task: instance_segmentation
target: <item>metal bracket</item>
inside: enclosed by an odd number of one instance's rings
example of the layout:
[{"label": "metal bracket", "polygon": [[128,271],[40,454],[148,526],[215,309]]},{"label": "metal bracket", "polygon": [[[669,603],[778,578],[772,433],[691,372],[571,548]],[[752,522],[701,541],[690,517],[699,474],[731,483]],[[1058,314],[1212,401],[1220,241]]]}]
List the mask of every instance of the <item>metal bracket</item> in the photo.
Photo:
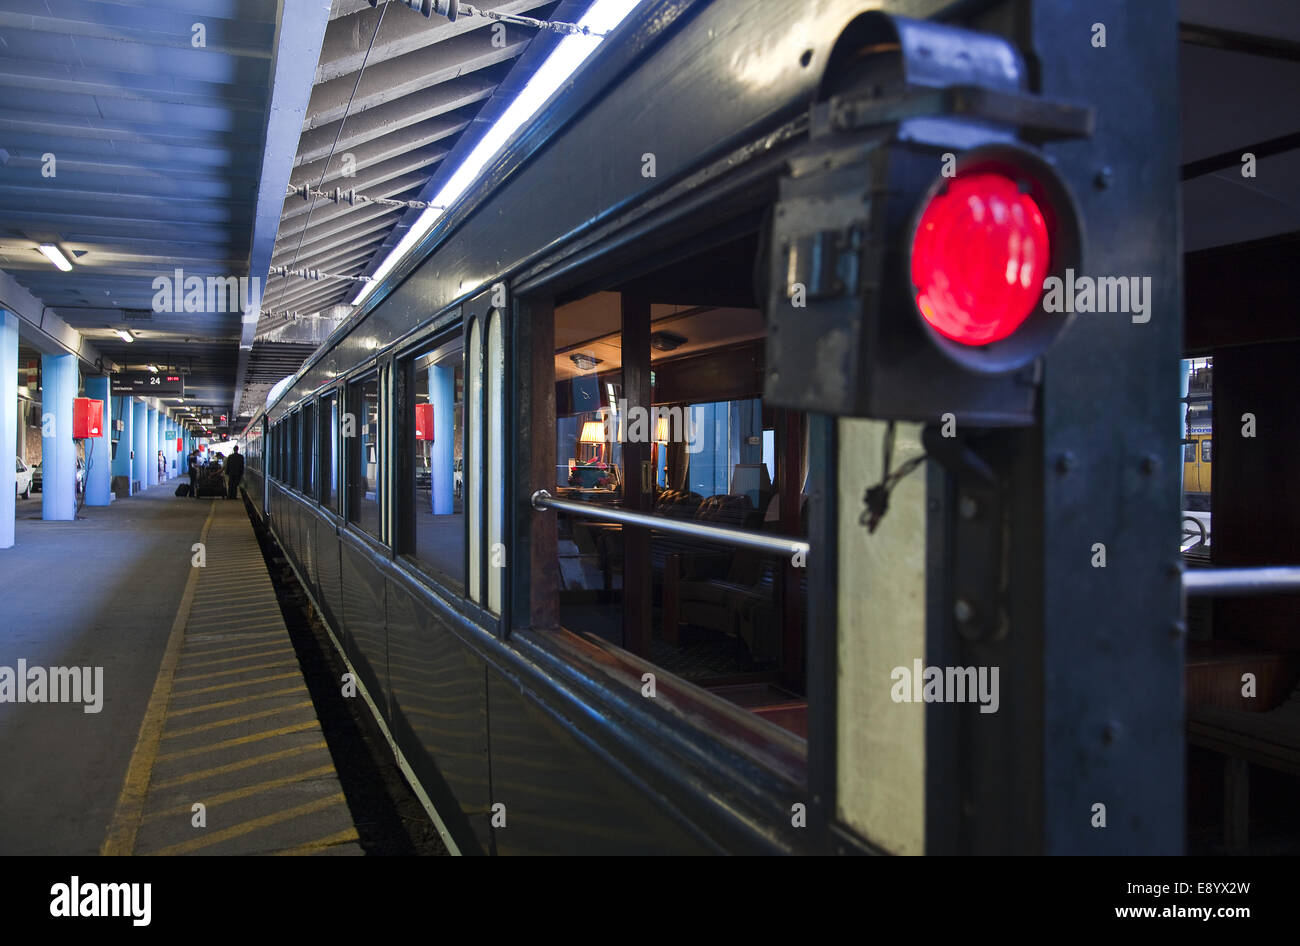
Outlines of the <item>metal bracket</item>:
[{"label": "metal bracket", "polygon": [[915,118],[967,118],[993,122],[1019,129],[1024,137],[1046,140],[1092,137],[1095,125],[1095,108],[1042,99],[1034,95],[1012,93],[971,85],[954,85],[941,88],[910,87],[898,94],[878,94],[871,88],[835,96],[823,105],[813,108],[811,137],[898,123]]},{"label": "metal bracket", "polygon": [[787,264],[786,287],[787,299],[794,295],[798,286],[803,286],[808,300],[828,299],[856,293],[858,288],[859,255],[862,243],[860,226],[852,225],[842,230],[823,230],[794,237],[785,247]]}]

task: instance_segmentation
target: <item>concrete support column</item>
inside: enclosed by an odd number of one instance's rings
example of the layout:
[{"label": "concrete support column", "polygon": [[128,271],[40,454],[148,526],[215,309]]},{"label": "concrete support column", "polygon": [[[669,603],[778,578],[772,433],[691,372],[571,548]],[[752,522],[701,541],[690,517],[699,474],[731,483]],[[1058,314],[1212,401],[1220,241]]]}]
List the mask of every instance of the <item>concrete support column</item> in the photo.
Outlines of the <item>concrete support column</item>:
[{"label": "concrete support column", "polygon": [[132,448],[134,455],[132,462],[132,480],[139,483],[142,490],[147,486],[148,409],[144,401],[132,400],[131,407],[134,417],[134,425],[132,441]]},{"label": "concrete support column", "polygon": [[434,436],[431,452],[431,479],[432,511],[436,516],[453,513],[454,493],[453,450],[454,430],[453,410],[454,392],[454,363],[450,361],[443,365],[430,366],[428,388],[433,410],[433,430]]},{"label": "concrete support column", "polygon": [[[103,376],[83,379],[85,396],[102,401],[102,437],[85,443],[88,460],[88,468],[86,472],[86,505],[108,505],[113,501],[112,480],[114,469],[112,439],[115,417],[111,387],[111,376]],[[92,489],[92,481],[96,484]]]},{"label": "concrete support column", "polygon": [[128,485],[127,496],[133,495],[132,459],[134,420],[131,397],[122,397],[119,402],[120,419],[124,426],[119,435],[117,450],[113,462],[112,475],[126,477]]},{"label": "concrete support column", "polygon": [[42,355],[42,519],[47,520],[70,521],[75,518],[76,496],[76,446],[73,439],[73,401],[77,394],[78,385],[77,358],[72,355]]},{"label": "concrete support column", "polygon": [[106,506],[112,501],[111,482],[112,475],[111,450],[111,433],[112,427],[110,381],[109,376],[87,377],[85,384],[87,397],[103,401],[102,436],[86,440],[87,466],[85,477],[85,488],[86,504],[90,506]]},{"label": "concrete support column", "polygon": [[150,407],[147,411],[148,423],[147,432],[147,462],[146,467],[147,483],[150,487],[159,483],[157,464],[157,456],[159,448],[159,415],[157,410]]},{"label": "concrete support column", "polygon": [[16,446],[18,433],[17,424],[18,317],[12,313],[0,308],[0,448],[5,452],[0,454],[0,549],[12,548],[15,541],[15,498],[16,492],[15,465],[7,463],[8,446]]}]

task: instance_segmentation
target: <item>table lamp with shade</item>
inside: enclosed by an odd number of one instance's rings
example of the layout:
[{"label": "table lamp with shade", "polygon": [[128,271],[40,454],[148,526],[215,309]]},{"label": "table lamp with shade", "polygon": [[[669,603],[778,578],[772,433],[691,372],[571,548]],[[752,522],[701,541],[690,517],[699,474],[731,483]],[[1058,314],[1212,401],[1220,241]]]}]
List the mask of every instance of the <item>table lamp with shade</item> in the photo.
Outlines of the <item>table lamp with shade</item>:
[{"label": "table lamp with shade", "polygon": [[603,460],[603,449],[605,442],[604,424],[599,421],[588,421],[583,424],[579,438],[579,443],[596,445],[595,455],[592,459]]}]

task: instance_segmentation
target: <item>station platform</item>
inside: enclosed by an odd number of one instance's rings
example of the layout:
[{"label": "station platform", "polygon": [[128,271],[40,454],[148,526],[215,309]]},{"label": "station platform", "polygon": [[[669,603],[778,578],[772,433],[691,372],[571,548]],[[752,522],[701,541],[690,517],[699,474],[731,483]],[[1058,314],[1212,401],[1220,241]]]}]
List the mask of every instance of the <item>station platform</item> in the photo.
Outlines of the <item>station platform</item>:
[{"label": "station platform", "polygon": [[6,760],[6,778],[0,781],[0,854],[362,854],[358,833],[244,503],[174,497],[175,480],[104,507],[83,509],[80,522],[44,522],[20,502],[16,546],[0,552],[0,597],[5,603],[0,640],[0,668],[52,668],[82,668],[86,686],[78,702],[0,702],[0,757]]}]

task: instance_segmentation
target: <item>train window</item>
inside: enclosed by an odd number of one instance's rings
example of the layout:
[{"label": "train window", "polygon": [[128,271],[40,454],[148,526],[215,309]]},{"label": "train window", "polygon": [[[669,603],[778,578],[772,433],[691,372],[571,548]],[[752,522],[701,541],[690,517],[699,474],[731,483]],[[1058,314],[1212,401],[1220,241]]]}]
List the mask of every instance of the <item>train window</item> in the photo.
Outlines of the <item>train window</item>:
[{"label": "train window", "polygon": [[337,471],[336,467],[338,426],[337,396],[332,393],[319,400],[318,435],[319,450],[318,473],[318,498],[322,505],[332,510],[336,510],[337,484]]},{"label": "train window", "polygon": [[468,456],[463,473],[466,499],[468,548],[468,596],[475,601],[481,601],[481,580],[482,476],[483,447],[482,424],[484,400],[483,385],[483,335],[480,319],[475,318],[470,321],[466,354],[467,403],[466,408],[468,430],[467,443]]},{"label": "train window", "polygon": [[598,507],[607,505],[694,524],[802,536],[807,464],[804,414],[767,406],[761,398],[766,327],[763,316],[741,290],[732,306],[690,304],[691,287],[708,284],[707,266],[697,273],[638,282],[650,300],[629,293],[602,292],[555,307],[556,496],[593,506],[592,516],[558,514],[559,619],[566,630],[598,636],[801,735],[806,733],[803,662],[806,572],[781,556],[737,548],[708,538],[624,526],[599,518]]},{"label": "train window", "polygon": [[315,469],[317,457],[317,438],[316,407],[315,403],[308,403],[302,410],[302,425],[301,429],[302,445],[301,453],[302,461],[301,491],[307,496],[315,498]]},{"label": "train window", "polygon": [[505,499],[504,486],[506,479],[505,458],[505,370],[503,313],[494,309],[489,318],[486,365],[487,377],[487,450],[484,484],[487,512],[487,545],[489,558],[487,600],[489,611],[501,613],[505,575],[504,515]]},{"label": "train window", "polygon": [[419,352],[404,361],[406,403],[402,405],[397,435],[403,442],[402,456],[410,458],[413,468],[409,482],[403,488],[404,501],[399,508],[400,551],[420,566],[458,587],[464,586],[465,568],[464,495],[462,477],[464,442],[463,420],[464,384],[463,343],[459,333],[453,341],[438,344]]},{"label": "train window", "polygon": [[291,487],[296,490],[301,490],[302,456],[301,427],[301,411],[295,411],[291,416],[289,423],[289,446],[288,457],[289,475],[288,480]]},{"label": "train window", "polygon": [[1183,423],[1185,448],[1182,490],[1182,509],[1186,512],[1209,512],[1211,508],[1211,472],[1213,400],[1212,359],[1207,357],[1183,361],[1182,368],[1186,381],[1183,414]]},{"label": "train window", "polygon": [[348,457],[348,519],[376,538],[381,538],[380,487],[381,459],[378,380],[377,374],[349,385],[349,410],[352,422],[355,426]]}]

